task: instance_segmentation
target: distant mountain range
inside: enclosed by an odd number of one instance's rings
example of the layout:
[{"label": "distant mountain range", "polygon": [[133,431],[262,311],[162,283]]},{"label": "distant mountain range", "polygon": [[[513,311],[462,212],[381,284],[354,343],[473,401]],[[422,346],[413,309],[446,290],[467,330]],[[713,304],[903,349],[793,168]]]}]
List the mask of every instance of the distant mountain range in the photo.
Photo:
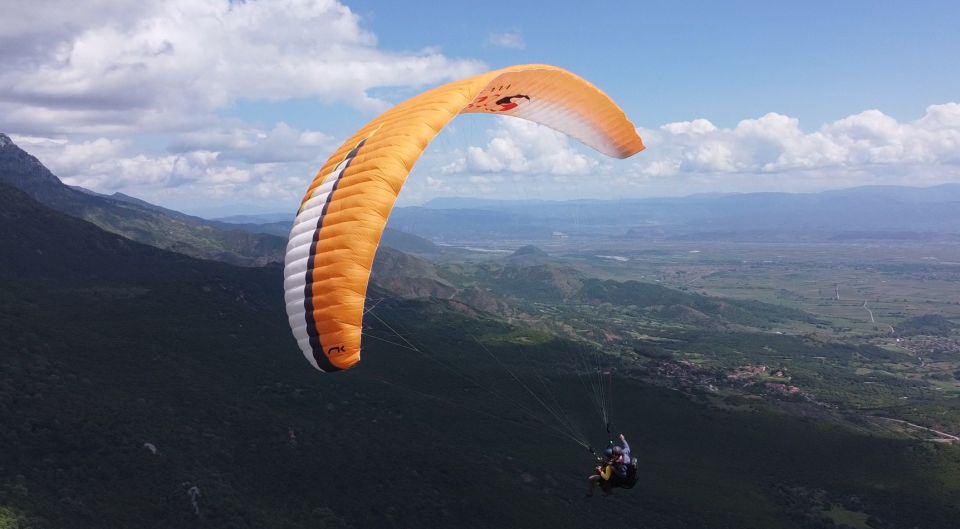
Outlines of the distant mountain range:
[{"label": "distant mountain range", "polygon": [[[683,197],[613,200],[573,200],[569,201],[503,200],[449,197],[434,199],[421,206],[395,208],[388,226],[399,231],[438,241],[527,240],[547,240],[560,236],[589,236],[696,240],[903,240],[960,239],[960,184],[945,184],[926,188],[902,186],[868,186],[812,193],[699,194]],[[282,215],[231,218],[230,222],[246,222],[243,229],[281,234],[291,221],[276,222]]]},{"label": "distant mountain range", "polygon": [[398,208],[391,217],[390,226],[429,238],[448,240],[480,240],[485,238],[546,239],[559,234],[643,238],[765,239],[779,240],[848,238],[907,238],[954,237],[960,234],[960,184],[947,184],[926,188],[895,186],[872,186],[812,193],[780,193],[708,194],[674,198],[554,201],[514,201],[455,198],[434,199],[421,207]]}]

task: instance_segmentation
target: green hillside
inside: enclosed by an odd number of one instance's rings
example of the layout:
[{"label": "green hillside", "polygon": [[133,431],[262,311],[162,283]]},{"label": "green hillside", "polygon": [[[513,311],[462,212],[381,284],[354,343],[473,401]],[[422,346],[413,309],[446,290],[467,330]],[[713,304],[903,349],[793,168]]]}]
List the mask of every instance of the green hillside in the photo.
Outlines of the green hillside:
[{"label": "green hillside", "polygon": [[[0,187],[0,411],[0,527],[65,528],[534,527],[757,528],[834,527],[833,519],[863,520],[871,528],[952,528],[960,515],[960,452],[955,447],[879,437],[813,418],[793,417],[759,405],[750,411],[714,408],[681,393],[634,380],[628,360],[601,361],[617,374],[611,409],[615,429],[625,432],[641,460],[641,480],[636,489],[590,499],[583,498],[592,460],[586,450],[557,433],[558,423],[513,380],[511,372],[557,406],[595,445],[605,442],[604,432],[575,367],[583,346],[472,313],[456,301],[395,299],[380,289],[369,295],[381,300],[368,319],[364,364],[346,374],[322,375],[310,369],[290,335],[283,306],[280,267],[240,268],[165,252],[102,231],[91,224],[44,208],[13,188]],[[195,485],[201,492],[195,511],[187,491]]]}]

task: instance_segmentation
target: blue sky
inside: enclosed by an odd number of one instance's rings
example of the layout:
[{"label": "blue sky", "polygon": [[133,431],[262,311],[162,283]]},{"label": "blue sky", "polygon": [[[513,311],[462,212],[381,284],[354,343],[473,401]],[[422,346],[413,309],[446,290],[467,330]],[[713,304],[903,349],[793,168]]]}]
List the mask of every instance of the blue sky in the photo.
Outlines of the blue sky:
[{"label": "blue sky", "polygon": [[[467,2],[284,0],[237,3],[215,0],[151,3],[99,0],[89,15],[76,13],[59,0],[48,0],[35,6],[16,6],[0,27],[0,46],[7,50],[0,78],[0,128],[70,183],[109,193],[119,191],[188,212],[283,211],[296,203],[317,168],[344,138],[386,108],[429,87],[489,69],[524,63],[547,63],[570,69],[606,91],[636,124],[649,149],[627,162],[612,162],[544,129],[494,120],[465,120],[443,134],[413,172],[400,202],[411,205],[443,195],[495,196],[521,189],[549,198],[677,195],[705,191],[744,192],[760,190],[805,191],[870,184],[930,185],[960,180],[960,30],[960,3],[952,2],[520,2],[497,6]],[[585,190],[550,156],[559,150],[581,163],[583,177],[604,183]]]},{"label": "blue sky", "polygon": [[[960,30],[960,4],[953,2],[814,1],[810,2],[743,1],[655,2],[512,2],[509,8],[464,9],[464,2],[352,2],[386,48],[412,50],[435,45],[454,57],[479,57],[493,68],[528,62],[543,62],[567,68],[600,85],[638,121],[648,126],[703,117],[720,126],[731,126],[743,118],[778,112],[794,116],[812,127],[873,107],[901,120],[917,117],[929,103],[955,100],[960,90]],[[489,34],[513,31],[522,37],[525,49],[498,48],[487,44]]]}]

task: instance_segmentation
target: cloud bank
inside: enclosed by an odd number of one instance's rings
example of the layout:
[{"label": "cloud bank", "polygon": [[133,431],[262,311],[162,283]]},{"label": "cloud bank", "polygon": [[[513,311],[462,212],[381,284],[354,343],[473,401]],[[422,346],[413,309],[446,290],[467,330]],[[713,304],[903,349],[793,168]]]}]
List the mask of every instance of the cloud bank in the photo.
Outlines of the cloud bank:
[{"label": "cloud bank", "polygon": [[[0,70],[0,131],[6,132],[69,183],[108,193],[119,191],[170,207],[199,213],[215,204],[252,204],[264,211],[288,210],[298,202],[308,182],[345,135],[394,101],[389,97],[476,73],[486,67],[479,60],[450,58],[438,50],[400,51],[384,49],[355,13],[335,0],[169,0],[162,2],[91,0],[80,9],[65,0],[48,0],[40,3],[12,2],[0,18],[0,49],[4,49],[4,68]],[[931,104],[919,119],[901,122],[877,110],[867,110],[806,131],[796,118],[773,112],[724,129],[702,118],[638,130],[649,149],[624,162],[605,158],[548,128],[516,119],[481,119],[481,137],[456,136],[457,120],[417,165],[400,199],[406,205],[445,195],[560,199],[581,197],[608,198],[758,190],[807,191],[870,184],[929,185],[960,180],[960,103]],[[281,104],[305,100],[323,119],[334,108],[352,113],[350,131],[313,130],[295,125]],[[255,123],[237,107],[250,102],[276,103],[277,117]],[[489,33],[487,46],[522,50],[525,44],[519,31]]]},{"label": "cloud bank", "polygon": [[[901,122],[872,109],[827,124],[813,132],[803,132],[797,119],[774,113],[742,121],[732,128],[720,128],[704,119],[666,124],[656,129],[640,129],[648,149],[629,160],[613,160],[599,155],[551,129],[519,119],[496,118],[475,145],[452,136],[435,143],[415,169],[401,197],[403,204],[413,204],[444,195],[565,199],[581,197],[606,198],[740,191],[808,191],[873,184],[932,185],[960,180],[960,103],[932,104],[918,120]],[[163,155],[140,154],[130,141],[102,137],[82,142],[42,139],[14,135],[14,140],[35,154],[69,183],[103,191],[121,191],[151,200],[213,200],[247,202],[251,196],[270,204],[293,203],[339,141],[323,133],[299,130],[280,122],[271,130],[243,127],[204,130],[180,136]]]},{"label": "cloud bank", "polygon": [[292,98],[313,98],[369,110],[383,110],[388,103],[370,94],[372,89],[384,87],[420,87],[476,73],[483,67],[479,61],[448,58],[436,50],[392,52],[379,49],[374,35],[361,27],[359,18],[349,8],[333,0],[281,0],[238,2],[223,0],[169,0],[162,2],[99,1],[78,10],[74,2],[54,0],[35,5],[21,2],[4,9],[4,22],[0,23],[0,40],[5,56],[15,58],[0,71],[0,111],[5,129],[44,135],[78,133],[113,134],[126,132],[179,131],[205,126],[215,119],[212,113],[242,100],[280,101]]},{"label": "cloud bank", "polygon": [[798,119],[773,112],[755,119],[744,119],[733,128],[719,128],[705,118],[666,124],[656,129],[639,129],[648,149],[627,161],[610,160],[579,146],[557,132],[535,124],[504,118],[487,133],[491,139],[483,145],[473,145],[461,150],[432,176],[431,187],[462,195],[495,196],[499,189],[490,186],[492,175],[501,175],[500,181],[517,181],[520,177],[532,179],[543,198],[554,198],[680,195],[700,192],[777,190],[804,191],[872,184],[929,185],[960,180],[960,103],[947,103],[929,106],[919,120],[901,123],[877,110],[869,110],[832,122],[813,132],[803,132]]}]

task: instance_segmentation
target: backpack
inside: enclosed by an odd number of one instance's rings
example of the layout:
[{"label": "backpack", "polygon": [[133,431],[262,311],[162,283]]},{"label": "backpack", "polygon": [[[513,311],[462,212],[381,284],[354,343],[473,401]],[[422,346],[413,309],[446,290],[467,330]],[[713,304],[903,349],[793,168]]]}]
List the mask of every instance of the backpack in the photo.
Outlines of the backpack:
[{"label": "backpack", "polygon": [[626,489],[630,489],[634,487],[637,481],[638,467],[638,459],[632,456],[630,464],[627,467],[626,477],[620,480],[619,487]]}]

